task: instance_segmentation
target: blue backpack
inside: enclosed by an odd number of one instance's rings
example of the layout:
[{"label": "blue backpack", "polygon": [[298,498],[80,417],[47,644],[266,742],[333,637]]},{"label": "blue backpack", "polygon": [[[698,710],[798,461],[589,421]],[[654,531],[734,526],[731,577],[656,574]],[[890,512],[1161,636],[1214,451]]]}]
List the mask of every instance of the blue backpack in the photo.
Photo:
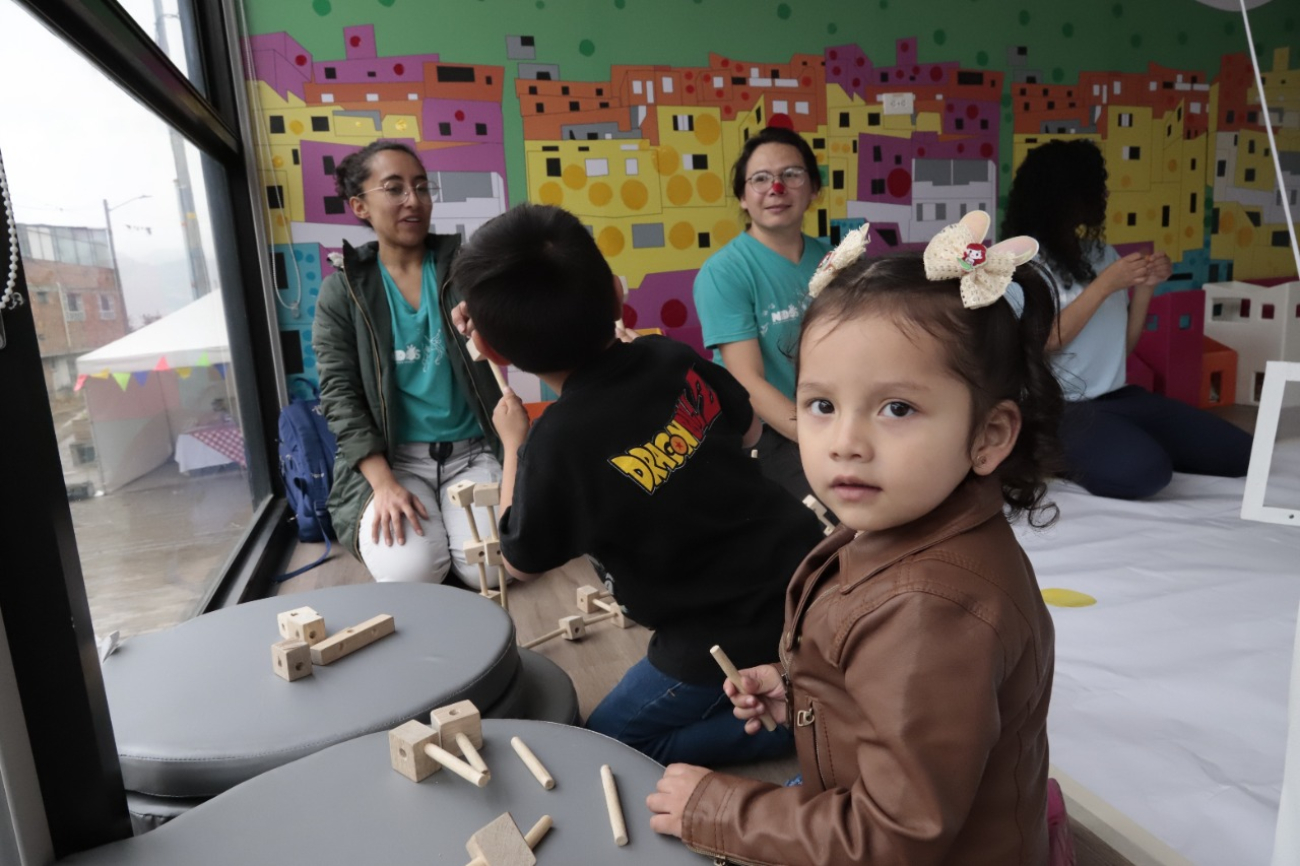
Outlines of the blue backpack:
[{"label": "blue backpack", "polygon": [[324,561],[330,555],[330,538],[336,538],[327,509],[327,501],[333,481],[333,467],[337,441],[329,429],[317,399],[292,401],[281,410],[278,423],[280,471],[288,503],[294,511],[300,542],[326,542],[326,551],[317,561],[276,579],[284,580],[302,573]]}]

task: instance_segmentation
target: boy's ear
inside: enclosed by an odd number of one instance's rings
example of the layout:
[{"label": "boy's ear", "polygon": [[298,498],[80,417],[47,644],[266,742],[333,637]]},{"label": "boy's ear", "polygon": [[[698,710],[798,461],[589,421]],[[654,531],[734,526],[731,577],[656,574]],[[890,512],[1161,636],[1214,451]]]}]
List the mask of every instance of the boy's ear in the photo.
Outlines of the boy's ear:
[{"label": "boy's ear", "polygon": [[1011,400],[1004,400],[993,407],[972,444],[971,453],[972,468],[977,475],[985,476],[993,473],[1010,454],[1018,440],[1022,419],[1019,407]]},{"label": "boy's ear", "polygon": [[510,361],[500,354],[483,339],[479,331],[475,330],[471,332],[469,339],[473,346],[482,357],[499,366],[510,367]]}]

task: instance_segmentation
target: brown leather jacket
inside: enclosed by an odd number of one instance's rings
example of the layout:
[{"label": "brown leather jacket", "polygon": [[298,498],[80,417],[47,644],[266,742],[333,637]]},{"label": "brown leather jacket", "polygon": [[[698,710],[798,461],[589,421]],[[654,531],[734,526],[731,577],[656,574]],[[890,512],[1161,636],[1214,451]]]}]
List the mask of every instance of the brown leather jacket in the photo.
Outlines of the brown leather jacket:
[{"label": "brown leather jacket", "polygon": [[1047,864],[1046,790],[1048,759],[1046,724],[1054,664],[1054,631],[1032,569],[1004,517],[997,481],[969,479],[936,511],[906,526],[858,536],[844,526],[818,546],[799,568],[788,590],[781,652],[804,785],[790,788],[714,773],[701,780],[684,811],[683,840],[695,850],[742,863],[822,866],[944,864],[1006,866]]}]

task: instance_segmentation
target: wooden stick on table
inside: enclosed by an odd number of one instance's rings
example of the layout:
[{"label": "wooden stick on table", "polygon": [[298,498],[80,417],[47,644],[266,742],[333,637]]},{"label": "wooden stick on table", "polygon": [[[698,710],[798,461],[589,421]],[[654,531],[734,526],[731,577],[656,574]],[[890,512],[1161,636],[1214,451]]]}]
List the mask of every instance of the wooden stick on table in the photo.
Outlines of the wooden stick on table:
[{"label": "wooden stick on table", "polygon": [[611,828],[616,845],[621,847],[627,845],[628,841],[626,826],[616,784],[610,766],[606,764],[601,766],[601,776]]},{"label": "wooden stick on table", "polygon": [[[711,648],[710,652],[728,678],[738,691],[744,693],[741,676],[738,670],[720,646],[716,645]],[[777,724],[771,714],[765,711],[760,718],[766,730],[771,731],[775,730]]]},{"label": "wooden stick on table", "polygon": [[544,789],[550,790],[555,787],[555,780],[532,751],[519,737],[515,735],[510,742],[512,747],[527,767]]}]

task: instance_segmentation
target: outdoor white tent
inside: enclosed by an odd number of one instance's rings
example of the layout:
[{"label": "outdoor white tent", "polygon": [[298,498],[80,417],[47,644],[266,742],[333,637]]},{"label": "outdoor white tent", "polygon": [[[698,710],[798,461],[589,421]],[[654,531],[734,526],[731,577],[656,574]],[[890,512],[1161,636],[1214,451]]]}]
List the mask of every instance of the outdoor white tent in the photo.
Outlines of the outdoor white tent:
[{"label": "outdoor white tent", "polygon": [[210,410],[214,397],[226,395],[224,376],[230,357],[223,305],[219,293],[213,292],[146,326],[77,359],[78,387],[85,395],[106,491],[112,491],[161,465],[172,456],[177,436],[191,427],[199,415]]}]

